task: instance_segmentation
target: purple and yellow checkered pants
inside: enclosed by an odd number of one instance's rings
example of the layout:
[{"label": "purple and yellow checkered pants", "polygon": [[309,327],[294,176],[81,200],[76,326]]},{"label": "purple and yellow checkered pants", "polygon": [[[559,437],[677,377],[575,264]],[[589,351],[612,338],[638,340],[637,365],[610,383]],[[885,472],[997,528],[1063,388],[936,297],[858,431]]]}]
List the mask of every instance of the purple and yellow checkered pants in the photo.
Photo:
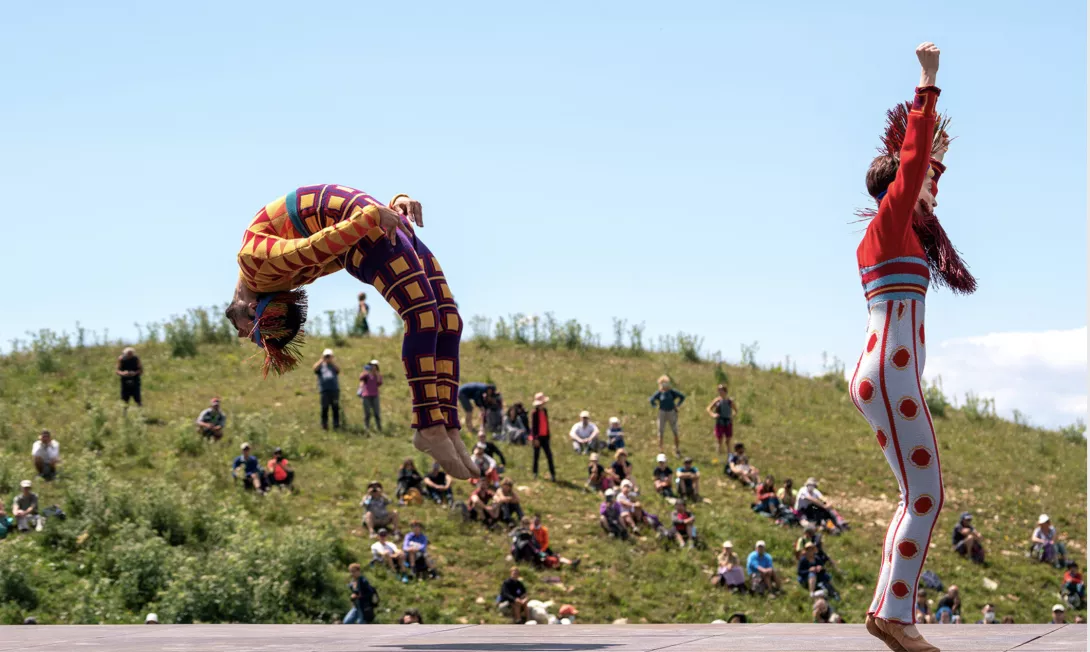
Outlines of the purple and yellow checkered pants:
[{"label": "purple and yellow checkered pants", "polygon": [[374,241],[365,237],[343,256],[344,267],[351,275],[374,287],[400,316],[404,324],[402,359],[408,381],[412,403],[412,427],[418,429],[441,425],[451,428],[461,428],[456,404],[459,382],[459,349],[463,322],[438,260],[419,238],[399,232],[395,245],[384,238]]}]

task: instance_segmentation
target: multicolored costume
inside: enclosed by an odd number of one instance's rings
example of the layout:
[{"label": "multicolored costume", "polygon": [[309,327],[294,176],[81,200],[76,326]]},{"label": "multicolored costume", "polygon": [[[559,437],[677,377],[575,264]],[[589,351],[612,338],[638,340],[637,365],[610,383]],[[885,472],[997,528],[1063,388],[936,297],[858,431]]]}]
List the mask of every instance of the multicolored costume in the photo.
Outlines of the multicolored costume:
[{"label": "multicolored costume", "polygon": [[936,132],[936,102],[940,92],[936,87],[917,88],[914,102],[889,112],[889,127],[884,139],[887,156],[900,155],[895,181],[877,195],[878,207],[856,252],[869,312],[866,341],[849,389],[852,399],[875,432],[879,444],[898,481],[902,499],[886,533],[878,583],[868,615],[906,625],[914,625],[917,586],[936,521],[945,500],[938,449],[931,417],[922,393],[921,380],[925,359],[924,299],[932,277],[957,292],[971,292],[976,287],[933,215],[918,215],[915,210],[923,183],[931,183],[932,194],[937,193],[937,183],[945,167],[929,157]]},{"label": "multicolored costume", "polygon": [[[317,278],[343,269],[356,278],[373,286],[405,321],[402,356],[412,400],[412,428],[421,429],[437,425],[460,429],[456,400],[459,378],[459,349],[462,321],[438,260],[417,237],[398,232],[394,244],[379,226],[378,201],[361,191],[344,186],[327,184],[301,187],[263,207],[246,230],[238,257],[242,282],[253,291],[265,295],[263,301],[313,282]],[[253,337],[262,346],[266,336],[259,331],[262,320],[259,313]],[[278,361],[282,368],[290,368],[294,361]],[[259,302],[259,312],[266,306]]]}]

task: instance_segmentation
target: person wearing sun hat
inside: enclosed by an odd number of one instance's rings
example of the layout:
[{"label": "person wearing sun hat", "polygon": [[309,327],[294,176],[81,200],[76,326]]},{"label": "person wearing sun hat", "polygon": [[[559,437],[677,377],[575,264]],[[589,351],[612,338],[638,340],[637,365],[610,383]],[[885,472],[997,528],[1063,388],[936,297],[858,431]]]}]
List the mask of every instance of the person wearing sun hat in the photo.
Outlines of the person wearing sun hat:
[{"label": "person wearing sun hat", "polygon": [[530,416],[530,437],[533,447],[533,473],[535,480],[538,476],[540,455],[544,453],[548,465],[551,481],[556,482],[556,476],[553,457],[551,449],[551,436],[548,413],[546,406],[550,398],[541,392],[536,392],[532,403],[533,411]]},{"label": "person wearing sun hat", "polygon": [[728,540],[722,544],[722,549],[718,557],[718,566],[716,574],[711,579],[712,585],[721,585],[733,590],[742,590],[745,586],[745,574],[739,558],[735,551],[732,541]]},{"label": "person wearing sun hat", "polygon": [[263,373],[283,374],[297,367],[301,357],[307,311],[307,295],[301,288],[323,276],[343,270],[377,290],[404,321],[402,360],[410,390],[414,447],[434,457],[452,476],[464,480],[477,475],[460,435],[461,425],[456,404],[459,381],[459,354],[462,320],[439,261],[414,232],[423,225],[421,204],[402,193],[385,205],[363,192],[346,186],[326,184],[300,187],[260,209],[245,231],[237,258],[239,273],[233,298],[226,312],[241,337],[250,338],[264,353]]},{"label": "person wearing sun hat", "polygon": [[558,611],[558,616],[562,619],[561,622],[563,624],[563,619],[567,619],[569,622],[565,624],[574,624],[575,618],[579,612],[572,604],[563,604]]},{"label": "person wearing sun hat", "polygon": [[1064,568],[1066,553],[1065,546],[1058,539],[1057,531],[1047,514],[1041,514],[1037,521],[1037,525],[1031,536],[1032,552],[1035,558],[1043,562],[1054,564],[1058,568]]}]

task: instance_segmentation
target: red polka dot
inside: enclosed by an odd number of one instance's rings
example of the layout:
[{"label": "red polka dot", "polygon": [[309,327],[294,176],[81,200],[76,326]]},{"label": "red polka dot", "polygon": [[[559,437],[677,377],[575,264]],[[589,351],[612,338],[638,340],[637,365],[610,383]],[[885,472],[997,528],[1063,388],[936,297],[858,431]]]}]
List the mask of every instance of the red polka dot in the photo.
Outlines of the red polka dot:
[{"label": "red polka dot", "polygon": [[918,406],[914,400],[908,397],[901,399],[898,405],[898,409],[901,415],[906,419],[913,420],[918,414],[919,410]]},{"label": "red polka dot", "polygon": [[885,449],[888,443],[888,438],[884,431],[879,428],[876,433],[877,439],[881,447],[881,448]]},{"label": "red polka dot", "polygon": [[907,559],[913,558],[918,554],[919,549],[916,543],[910,540],[906,540],[897,545],[898,554]]},{"label": "red polka dot", "polygon": [[876,333],[872,333],[867,343],[866,350],[867,353],[871,353],[875,347],[877,343],[878,338]]},{"label": "red polka dot", "polygon": [[892,354],[891,359],[892,363],[896,368],[901,369],[905,368],[908,364],[911,358],[909,351],[904,347],[900,347]]},{"label": "red polka dot", "polygon": [[921,343],[925,343],[925,333],[924,326],[922,323],[919,328],[919,338]]},{"label": "red polka dot", "polygon": [[923,468],[928,466],[932,459],[932,455],[930,451],[923,447],[917,447],[910,453],[910,460],[915,466]]},{"label": "red polka dot", "polygon": [[933,499],[927,495],[923,495],[915,500],[913,503],[914,512],[918,515],[924,515],[930,512],[934,505]]},{"label": "red polka dot", "polygon": [[899,580],[894,582],[891,587],[891,591],[896,598],[906,598],[910,591],[908,584],[901,580]]},{"label": "red polka dot", "polygon": [[858,390],[859,396],[863,402],[870,402],[874,396],[874,385],[870,380],[864,379],[859,383]]}]

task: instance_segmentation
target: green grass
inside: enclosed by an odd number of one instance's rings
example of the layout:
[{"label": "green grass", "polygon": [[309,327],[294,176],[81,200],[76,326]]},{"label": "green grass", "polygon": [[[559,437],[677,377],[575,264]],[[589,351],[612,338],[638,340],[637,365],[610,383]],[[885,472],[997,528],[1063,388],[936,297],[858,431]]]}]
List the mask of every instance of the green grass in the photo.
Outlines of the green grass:
[{"label": "green grass", "polygon": [[[33,475],[28,451],[40,427],[49,427],[61,444],[65,468],[56,483],[35,482],[43,506],[59,504],[70,514],[66,522],[51,521],[44,532],[0,541],[0,622],[15,623],[31,613],[44,623],[139,623],[146,612],[156,610],[162,622],[332,622],[348,610],[345,565],[370,558],[357,504],[369,479],[381,479],[390,490],[401,458],[427,463],[409,442],[407,389],[399,376],[400,341],[382,338],[350,339],[337,348],[349,429],[326,433],[319,428],[314,376],[305,368],[281,379],[261,380],[251,345],[206,336],[194,357],[171,357],[172,344],[142,344],[145,408],[123,415],[112,365],[120,347],[51,347],[47,353],[27,351],[0,358],[0,494],[9,508],[19,480]],[[508,472],[524,490],[524,506],[543,515],[559,553],[585,560],[578,572],[523,570],[533,597],[577,604],[581,622],[708,622],[740,610],[759,622],[809,621],[811,601],[794,582],[776,599],[734,596],[707,584],[719,543],[731,538],[743,556],[761,538],[789,579],[794,577],[791,548],[798,531],[779,528],[750,512],[751,492],[723,477],[704,408],[725,373],[743,415],[735,433],[760,471],[801,482],[815,475],[855,527],[843,537],[827,537],[826,547],[842,568],[835,580],[844,598],[839,610],[849,622],[861,622],[878,564],[877,550],[895,503],[895,483],[871,433],[837,378],[810,379],[781,371],[699,362],[698,341],[671,355],[579,346],[537,347],[490,339],[463,343],[463,380],[493,379],[508,401],[528,402],[536,390],[549,393],[560,484],[531,479],[531,448],[507,446]],[[1037,513],[1049,512],[1077,559],[1085,558],[1086,452],[1084,441],[949,407],[936,421],[948,498],[927,564],[948,584],[961,585],[967,621],[989,600],[1020,623],[1044,622],[1057,597],[1061,573],[1023,557]],[[596,522],[598,498],[581,491],[585,461],[564,445],[566,428],[587,408],[602,426],[610,416],[623,417],[637,477],[648,488],[656,448],[653,413],[646,400],[664,372],[690,397],[681,412],[682,444],[704,473],[702,492],[711,502],[697,507],[697,521],[709,551],[663,551],[653,539],[625,544],[602,537]],[[366,571],[382,593],[379,622],[394,622],[404,608],[418,607],[428,622],[503,622],[492,601],[509,567],[507,537],[459,522],[431,504],[400,509],[402,521],[425,521],[443,578],[405,586],[380,570]],[[245,496],[228,476],[228,466],[243,441],[250,441],[264,463],[274,446],[283,446],[296,471],[296,495]],[[364,437],[352,377],[372,357],[382,361],[388,377],[382,400],[389,436]],[[958,513],[971,509],[987,543],[991,567],[975,567],[949,551],[949,534]],[[192,421],[212,395],[220,395],[229,418],[225,439],[208,445],[193,432]],[[332,341],[319,336],[306,347],[308,361]],[[653,496],[644,501],[663,517],[669,509]],[[985,577],[999,582],[996,592],[983,587]],[[465,484],[455,487],[459,500],[469,495]]]}]

